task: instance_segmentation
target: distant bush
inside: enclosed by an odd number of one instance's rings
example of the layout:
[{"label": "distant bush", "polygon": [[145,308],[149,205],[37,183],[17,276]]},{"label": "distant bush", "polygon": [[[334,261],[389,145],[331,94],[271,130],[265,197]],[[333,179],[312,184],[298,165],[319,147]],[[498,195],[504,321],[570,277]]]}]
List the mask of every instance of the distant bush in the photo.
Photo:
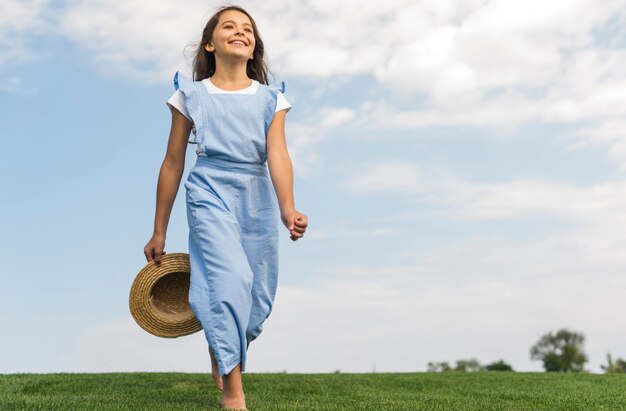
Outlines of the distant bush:
[{"label": "distant bush", "polygon": [[427,366],[427,372],[436,372],[453,371],[448,363],[448,362],[429,362]]},{"label": "distant bush", "polygon": [[456,363],[455,371],[469,372],[482,371],[483,369],[478,360],[474,358],[471,359],[463,360],[457,360]]},{"label": "distant bush", "polygon": [[427,368],[427,372],[445,372],[454,371],[465,372],[488,371],[513,371],[513,368],[502,360],[490,364],[485,366],[480,365],[479,361],[474,358],[466,359],[456,360],[456,367],[451,367],[448,362],[429,362]]},{"label": "distant bush", "polygon": [[499,362],[494,362],[484,367],[486,371],[514,371],[511,365],[507,364],[502,360],[497,361]]},{"label": "distant bush", "polygon": [[601,368],[607,373],[626,373],[626,360],[619,358],[613,362],[610,353],[607,353],[607,365],[601,365]]}]

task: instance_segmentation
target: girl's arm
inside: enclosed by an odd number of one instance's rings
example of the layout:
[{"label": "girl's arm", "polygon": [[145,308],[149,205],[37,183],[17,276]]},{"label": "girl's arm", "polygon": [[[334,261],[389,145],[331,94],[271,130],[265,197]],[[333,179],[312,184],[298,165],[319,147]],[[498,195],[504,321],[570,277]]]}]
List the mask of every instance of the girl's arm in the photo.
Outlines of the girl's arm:
[{"label": "girl's arm", "polygon": [[186,149],[192,126],[191,122],[182,114],[177,109],[171,109],[172,113],[172,121],[165,158],[160,169],[157,186],[157,194],[156,207],[153,236],[144,248],[144,253],[148,261],[155,259],[156,263],[161,263],[161,256],[165,254],[164,249],[167,228],[172,208],[180,183],[184,168]]},{"label": "girl's arm", "polygon": [[276,112],[267,133],[267,143],[268,165],[271,177],[279,203],[282,222],[290,230],[291,238],[294,241],[303,236],[309,221],[306,216],[295,209],[293,193],[293,170],[291,161],[287,149],[284,128],[286,113],[286,109]]}]

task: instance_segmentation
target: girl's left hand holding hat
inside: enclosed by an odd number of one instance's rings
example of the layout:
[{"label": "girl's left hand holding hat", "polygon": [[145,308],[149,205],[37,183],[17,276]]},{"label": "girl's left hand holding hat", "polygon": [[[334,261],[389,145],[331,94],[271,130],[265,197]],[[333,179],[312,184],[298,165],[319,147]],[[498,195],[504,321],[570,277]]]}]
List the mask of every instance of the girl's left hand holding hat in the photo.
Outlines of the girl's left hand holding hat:
[{"label": "girl's left hand holding hat", "polygon": [[164,251],[165,241],[165,236],[154,234],[144,248],[144,254],[148,262],[152,261],[154,258],[156,265],[160,265],[162,256],[166,254],[166,251]]}]

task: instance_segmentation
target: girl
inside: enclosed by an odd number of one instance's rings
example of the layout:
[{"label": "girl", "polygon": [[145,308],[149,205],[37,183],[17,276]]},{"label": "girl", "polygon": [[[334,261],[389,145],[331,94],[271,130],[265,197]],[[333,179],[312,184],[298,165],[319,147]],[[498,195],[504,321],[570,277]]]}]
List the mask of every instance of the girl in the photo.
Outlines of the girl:
[{"label": "girl", "polygon": [[286,113],[291,107],[283,95],[284,84],[268,84],[263,44],[254,20],[244,9],[236,6],[223,6],[208,20],[193,62],[194,81],[177,72],[174,78],[176,93],[167,101],[172,113],[172,123],[167,150],[158,179],[156,212],[153,236],[144,248],[146,258],[160,264],[164,249],[168,220],[184,169],[185,149],[191,132],[195,137],[197,159],[185,182],[191,271],[189,297],[190,306],[203,327],[211,358],[213,379],[222,392],[221,407],[246,409],[240,374],[245,371],[247,347],[262,332],[262,324],[271,312],[276,290],[278,270],[278,235],[277,218],[279,214],[293,241],[303,237],[308,224],[308,217],[296,210],[294,205],[292,164],[286,147],[284,125]]}]

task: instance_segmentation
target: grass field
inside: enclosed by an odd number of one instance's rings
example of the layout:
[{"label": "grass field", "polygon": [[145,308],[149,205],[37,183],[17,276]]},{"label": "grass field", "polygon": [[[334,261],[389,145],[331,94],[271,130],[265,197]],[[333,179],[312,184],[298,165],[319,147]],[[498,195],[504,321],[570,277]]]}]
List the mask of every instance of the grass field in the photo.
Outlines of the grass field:
[{"label": "grass field", "polygon": [[[536,373],[490,372],[448,372],[444,373],[296,374],[265,374],[243,373],[243,379],[247,405],[251,411],[260,410],[626,410],[626,374]],[[73,410],[184,410],[219,409],[220,394],[214,386],[209,374],[167,373],[126,373],[80,374],[63,373],[59,374],[0,374],[0,410]]]}]

